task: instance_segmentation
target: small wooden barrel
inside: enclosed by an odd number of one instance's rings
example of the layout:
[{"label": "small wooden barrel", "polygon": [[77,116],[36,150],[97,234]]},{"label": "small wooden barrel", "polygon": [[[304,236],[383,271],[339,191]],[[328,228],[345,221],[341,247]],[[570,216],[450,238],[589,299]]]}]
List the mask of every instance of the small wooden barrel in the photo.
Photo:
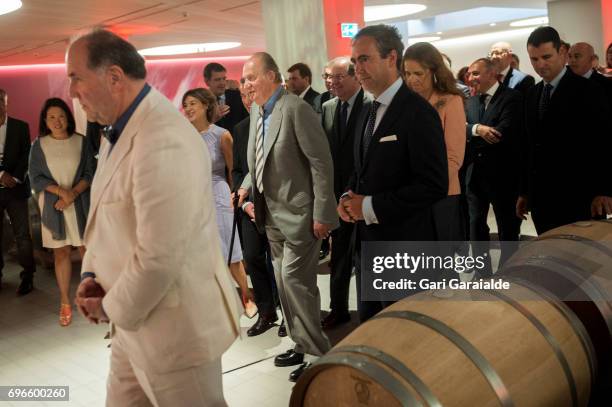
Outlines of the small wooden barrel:
[{"label": "small wooden barrel", "polygon": [[392,305],[359,327],[304,373],[294,388],[290,405],[311,407],[340,406],[428,406],[463,407],[468,406],[575,407],[588,405],[592,380],[597,368],[590,340],[582,324],[564,304],[539,294],[523,285],[515,283],[512,289],[504,292],[485,291],[473,292],[481,301],[459,301],[456,297],[446,300],[432,298],[432,291],[420,293]]}]

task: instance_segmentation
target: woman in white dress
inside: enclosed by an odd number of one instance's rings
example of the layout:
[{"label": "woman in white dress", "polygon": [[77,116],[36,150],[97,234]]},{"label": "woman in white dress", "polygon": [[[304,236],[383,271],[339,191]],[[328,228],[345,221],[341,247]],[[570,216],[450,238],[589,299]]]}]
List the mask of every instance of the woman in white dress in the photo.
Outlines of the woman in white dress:
[{"label": "woman in white dress", "polygon": [[231,257],[229,256],[229,251],[233,225],[233,211],[230,198],[231,170],[233,163],[232,149],[233,139],[228,131],[212,123],[217,107],[216,97],[208,89],[196,88],[186,92],[183,97],[182,102],[186,117],[191,122],[201,135],[209,150],[212,166],[212,181],[218,226],[224,258],[230,257],[230,271],[234,279],[239,286],[246,315],[251,318],[258,312],[251,292],[248,287],[246,273],[242,264],[243,257],[239,238],[236,231]]},{"label": "woman in white dress", "polygon": [[95,168],[94,159],[89,146],[82,135],[75,133],[75,120],[70,110],[64,101],[58,98],[51,98],[46,101],[40,115],[39,136],[33,144],[30,155],[29,174],[33,188],[36,193],[41,213],[41,232],[44,247],[53,249],[56,278],[60,292],[60,304],[59,322],[61,326],[70,325],[72,318],[72,309],[69,293],[72,268],[70,256],[72,247],[78,247],[82,259],[85,250],[82,241],[89,205],[89,189]]}]

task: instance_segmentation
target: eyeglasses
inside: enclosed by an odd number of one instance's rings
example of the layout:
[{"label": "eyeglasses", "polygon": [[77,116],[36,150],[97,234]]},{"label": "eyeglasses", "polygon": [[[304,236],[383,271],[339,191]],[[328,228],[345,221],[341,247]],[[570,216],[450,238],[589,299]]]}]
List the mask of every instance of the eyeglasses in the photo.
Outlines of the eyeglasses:
[{"label": "eyeglasses", "polygon": [[322,77],[324,80],[337,81],[341,81],[350,75],[344,74],[331,75],[329,74],[323,74]]},{"label": "eyeglasses", "polygon": [[488,57],[502,56],[503,55],[508,53],[510,51],[508,50],[494,50],[489,52]]}]

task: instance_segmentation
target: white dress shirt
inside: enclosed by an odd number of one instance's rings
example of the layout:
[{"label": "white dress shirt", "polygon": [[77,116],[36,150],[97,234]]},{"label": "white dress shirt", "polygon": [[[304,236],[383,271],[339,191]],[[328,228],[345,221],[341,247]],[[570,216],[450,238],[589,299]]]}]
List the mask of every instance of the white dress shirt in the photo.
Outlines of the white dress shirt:
[{"label": "white dress shirt", "polygon": [[310,88],[311,90],[311,86],[308,86],[299,96],[299,98],[303,99],[305,95],[308,91]]}]

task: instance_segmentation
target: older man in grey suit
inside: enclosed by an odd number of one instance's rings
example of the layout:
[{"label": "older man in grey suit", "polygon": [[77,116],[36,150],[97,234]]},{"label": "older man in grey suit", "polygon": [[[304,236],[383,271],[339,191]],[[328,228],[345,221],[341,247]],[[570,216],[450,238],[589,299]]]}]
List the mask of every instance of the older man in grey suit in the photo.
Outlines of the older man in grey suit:
[{"label": "older man in grey suit", "polygon": [[330,149],[319,119],[313,109],[297,96],[288,93],[281,87],[281,75],[275,62],[269,54],[261,52],[253,55],[245,64],[243,70],[245,89],[255,102],[251,109],[251,121],[248,154],[250,177],[246,177],[239,192],[242,200],[250,192],[255,206],[255,220],[259,229],[266,232],[270,243],[278,291],[290,336],[296,344],[295,348],[277,356],[274,363],[278,366],[302,365],[290,374],[290,380],[295,381],[309,364],[303,363],[304,353],[321,355],[329,350],[330,344],[320,327],[320,297],[317,285],[317,269],[321,239],[329,236],[331,230],[338,226],[333,187],[333,170]]}]

